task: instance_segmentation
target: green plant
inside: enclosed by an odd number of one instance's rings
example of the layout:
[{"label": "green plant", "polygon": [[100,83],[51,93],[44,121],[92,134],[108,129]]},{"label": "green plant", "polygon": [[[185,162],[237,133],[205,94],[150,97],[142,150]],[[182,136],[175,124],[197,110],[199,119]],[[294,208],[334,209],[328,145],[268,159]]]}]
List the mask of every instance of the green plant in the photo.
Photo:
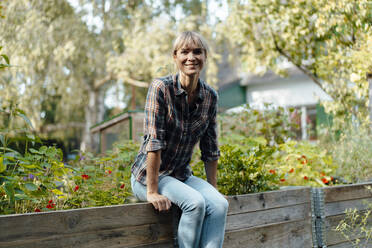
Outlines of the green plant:
[{"label": "green plant", "polygon": [[113,150],[102,156],[95,156],[90,153],[86,153],[79,156],[75,161],[71,161],[71,163],[75,169],[74,172],[70,179],[75,187],[71,188],[70,195],[66,201],[66,204],[73,208],[91,206],[98,206],[119,204],[123,204],[131,194],[130,179],[131,174],[130,169],[139,148],[139,144],[131,141],[122,141],[122,142],[115,144]]},{"label": "green plant", "polygon": [[[372,207],[372,203],[369,203],[366,211],[361,212],[356,209],[347,209],[345,212],[345,218],[339,222],[337,226],[334,230],[342,234],[342,236],[352,244],[356,248],[366,248],[370,247],[370,241],[372,237],[372,227],[369,221],[371,219]],[[366,188],[371,191],[371,186]]]},{"label": "green plant", "polygon": [[350,125],[346,125],[342,132],[334,133],[324,129],[320,145],[332,156],[334,163],[339,166],[335,172],[336,176],[340,177],[351,183],[360,182],[372,179],[372,137],[368,129],[361,127],[354,127]]},{"label": "green plant", "polygon": [[[0,70],[5,68],[10,67],[10,62],[8,56],[4,54],[0,54]],[[2,46],[0,46],[0,51],[2,50]],[[1,18],[1,13],[0,16]],[[1,8],[1,4],[0,6]]]},{"label": "green plant", "polygon": [[332,157],[328,154],[326,150],[322,149],[316,144],[312,144],[306,141],[288,141],[288,142],[278,145],[277,150],[272,155],[270,161],[266,164],[272,174],[277,174],[280,178],[280,185],[284,186],[287,185],[302,185],[318,187],[323,187],[335,183],[335,180],[333,176],[337,166],[332,162]]},{"label": "green plant", "polygon": [[23,153],[6,147],[12,140],[12,134],[23,134],[31,144],[39,140],[27,127],[17,126],[14,119],[21,117],[28,125],[32,125],[25,114],[10,103],[9,108],[1,110],[5,125],[1,126],[0,138],[2,146],[0,148],[0,214],[4,214],[48,211],[52,210],[120,204],[125,202],[131,194],[130,185],[130,165],[133,161],[139,147],[138,143],[128,142],[116,144],[114,150],[102,156],[95,156],[90,153],[78,156],[76,160],[68,163],[63,163],[62,151],[55,147],[42,146],[36,149],[27,147]]},{"label": "green plant", "polygon": [[[220,147],[221,153],[218,166],[218,180],[217,182],[219,191],[223,194],[228,195],[243,194],[264,191],[273,190],[278,188],[279,179],[276,175],[269,173],[265,165],[272,155],[276,148],[274,147],[267,146],[265,138],[246,138],[244,139],[240,139],[240,144],[225,144]],[[205,178],[205,174],[203,166],[203,162],[199,161],[193,166],[193,171],[195,175]]]},{"label": "green plant", "polygon": [[242,112],[233,114],[224,114],[219,116],[221,133],[222,140],[232,135],[239,135],[247,137],[256,137],[263,136],[268,141],[270,145],[281,144],[288,140],[296,137],[295,130],[299,129],[299,125],[290,117],[294,110],[293,108],[285,109],[281,107],[276,108],[270,104],[266,104],[262,110],[257,110],[246,104]]}]

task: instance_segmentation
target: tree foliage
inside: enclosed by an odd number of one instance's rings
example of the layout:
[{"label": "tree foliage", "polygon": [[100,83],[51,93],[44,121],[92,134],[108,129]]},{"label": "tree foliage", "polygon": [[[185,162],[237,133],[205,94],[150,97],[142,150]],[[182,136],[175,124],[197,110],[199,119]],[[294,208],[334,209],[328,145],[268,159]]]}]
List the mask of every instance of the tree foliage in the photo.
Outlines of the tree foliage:
[{"label": "tree foliage", "polygon": [[[36,131],[49,135],[53,134],[63,138],[70,136],[82,137],[82,148],[90,148],[92,143],[89,128],[104,119],[104,99],[106,90],[113,85],[124,84],[125,93],[130,95],[133,91],[128,90],[128,86],[135,86],[138,107],[142,108],[148,83],[155,77],[173,72],[171,53],[172,41],[177,33],[186,29],[199,31],[210,40],[212,51],[205,74],[209,83],[216,84],[218,54],[213,54],[216,41],[213,27],[205,23],[206,15],[205,4],[200,1],[173,2],[165,1],[132,1],[125,0],[115,1],[106,0],[102,1],[80,0],[78,6],[73,8],[67,0],[58,1],[54,0],[42,1],[21,0],[8,2],[4,12],[5,18],[0,23],[0,44],[8,44],[4,49],[5,53],[12,55],[12,63],[16,66],[0,75],[0,92],[4,97],[0,100],[2,104],[16,101],[27,112]],[[165,12],[170,9],[174,10],[179,5],[187,15],[184,19],[176,18],[174,12]],[[97,27],[84,21],[88,15],[96,19],[101,27]]]},{"label": "tree foliage", "polygon": [[283,1],[271,0],[253,0],[249,1],[238,1],[231,4],[231,12],[227,25],[232,43],[240,49],[243,67],[253,73],[258,67],[272,70],[285,76],[285,71],[281,66],[284,61],[289,61],[307,75],[328,94],[333,98],[333,102],[327,102],[323,103],[327,111],[336,116],[335,121],[352,117],[362,123],[368,119],[368,86],[366,73],[372,71],[372,34],[372,3],[367,0],[356,1],[340,0],[333,0],[329,1],[323,0],[300,1],[288,0]]}]

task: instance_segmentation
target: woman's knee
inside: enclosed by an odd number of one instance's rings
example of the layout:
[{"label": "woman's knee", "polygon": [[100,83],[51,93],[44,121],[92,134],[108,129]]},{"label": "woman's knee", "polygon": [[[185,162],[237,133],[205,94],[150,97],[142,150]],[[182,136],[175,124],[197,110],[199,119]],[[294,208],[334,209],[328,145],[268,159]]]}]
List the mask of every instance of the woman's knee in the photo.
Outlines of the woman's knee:
[{"label": "woman's knee", "polygon": [[191,200],[187,202],[187,205],[183,211],[190,212],[197,212],[203,214],[204,214],[206,207],[206,203],[204,198],[200,195],[195,195]]},{"label": "woman's knee", "polygon": [[214,202],[213,207],[212,205],[213,210],[213,214],[222,216],[226,216],[228,210],[229,204],[227,200],[222,196],[220,198]]}]

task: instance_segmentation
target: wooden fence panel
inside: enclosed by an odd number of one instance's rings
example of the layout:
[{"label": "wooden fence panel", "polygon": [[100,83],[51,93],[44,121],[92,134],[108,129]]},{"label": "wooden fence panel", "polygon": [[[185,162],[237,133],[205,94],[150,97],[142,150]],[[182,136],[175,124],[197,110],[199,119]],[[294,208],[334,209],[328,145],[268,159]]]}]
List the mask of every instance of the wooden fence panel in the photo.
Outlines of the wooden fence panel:
[{"label": "wooden fence panel", "polygon": [[252,194],[229,197],[229,211],[228,213],[224,247],[261,247],[279,248],[288,247],[304,247],[302,248],[312,247],[311,210],[311,195],[310,188],[306,187],[296,187],[283,190]]},{"label": "wooden fence panel", "polygon": [[151,205],[146,203],[124,205],[59,211],[52,212],[2,216],[0,218],[0,247],[83,247],[129,247],[137,245],[146,244],[172,239],[172,221],[170,213],[158,213],[154,211]]},{"label": "wooden fence panel", "polygon": [[298,248],[296,247],[308,248],[312,247],[312,243],[311,224],[309,219],[303,220],[282,222],[255,227],[238,230],[226,231],[225,238],[224,247],[229,248],[247,247],[262,248]]},{"label": "wooden fence panel", "polygon": [[[35,248],[43,247],[54,248],[64,247],[94,248],[103,247],[107,248],[138,247],[156,247],[161,248],[172,247],[172,219],[171,212],[158,214],[149,203],[140,203],[115,206],[101,207],[28,214],[0,216],[0,247]],[[298,188],[229,197],[229,209],[227,221],[226,242],[225,247],[247,247],[246,244],[259,247],[311,247],[311,225],[310,188],[302,187]]]},{"label": "wooden fence panel", "polygon": [[294,205],[306,203],[309,203],[310,199],[310,193],[309,188],[303,187],[295,187],[281,190],[265,192],[261,193],[256,193],[245,195],[241,195],[233,196],[229,197],[229,215],[247,212],[251,212],[256,211],[281,207]]},{"label": "wooden fence panel", "polygon": [[[364,183],[362,184],[358,184],[352,185],[328,187],[323,189],[324,195],[324,207],[325,229],[326,245],[329,247],[335,248],[352,247],[351,243],[338,232],[334,230],[341,220],[345,218],[345,209],[357,209],[361,215],[367,210],[368,204],[372,203],[372,192],[365,187],[372,186],[372,183]],[[359,238],[363,239],[362,235],[357,233],[350,236],[351,241]],[[367,227],[372,227],[372,215],[368,218]],[[371,246],[364,246],[367,247],[372,247],[372,243]]]}]

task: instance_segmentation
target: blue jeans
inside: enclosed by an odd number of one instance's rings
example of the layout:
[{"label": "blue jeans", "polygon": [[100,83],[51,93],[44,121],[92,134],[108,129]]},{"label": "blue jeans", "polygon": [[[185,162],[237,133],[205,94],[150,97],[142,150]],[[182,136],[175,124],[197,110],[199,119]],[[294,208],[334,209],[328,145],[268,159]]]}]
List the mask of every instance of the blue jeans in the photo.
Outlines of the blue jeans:
[{"label": "blue jeans", "polygon": [[[223,244],[228,204],[227,200],[209,183],[195,176],[191,176],[184,182],[170,176],[159,177],[158,188],[158,192],[162,195],[166,196],[170,201],[179,207],[182,211],[178,229],[178,240],[180,248],[196,248],[200,247],[207,248],[215,248],[222,247]],[[146,186],[136,181],[132,175],[131,179],[132,189],[136,197],[142,201],[146,201],[147,192]]]}]

